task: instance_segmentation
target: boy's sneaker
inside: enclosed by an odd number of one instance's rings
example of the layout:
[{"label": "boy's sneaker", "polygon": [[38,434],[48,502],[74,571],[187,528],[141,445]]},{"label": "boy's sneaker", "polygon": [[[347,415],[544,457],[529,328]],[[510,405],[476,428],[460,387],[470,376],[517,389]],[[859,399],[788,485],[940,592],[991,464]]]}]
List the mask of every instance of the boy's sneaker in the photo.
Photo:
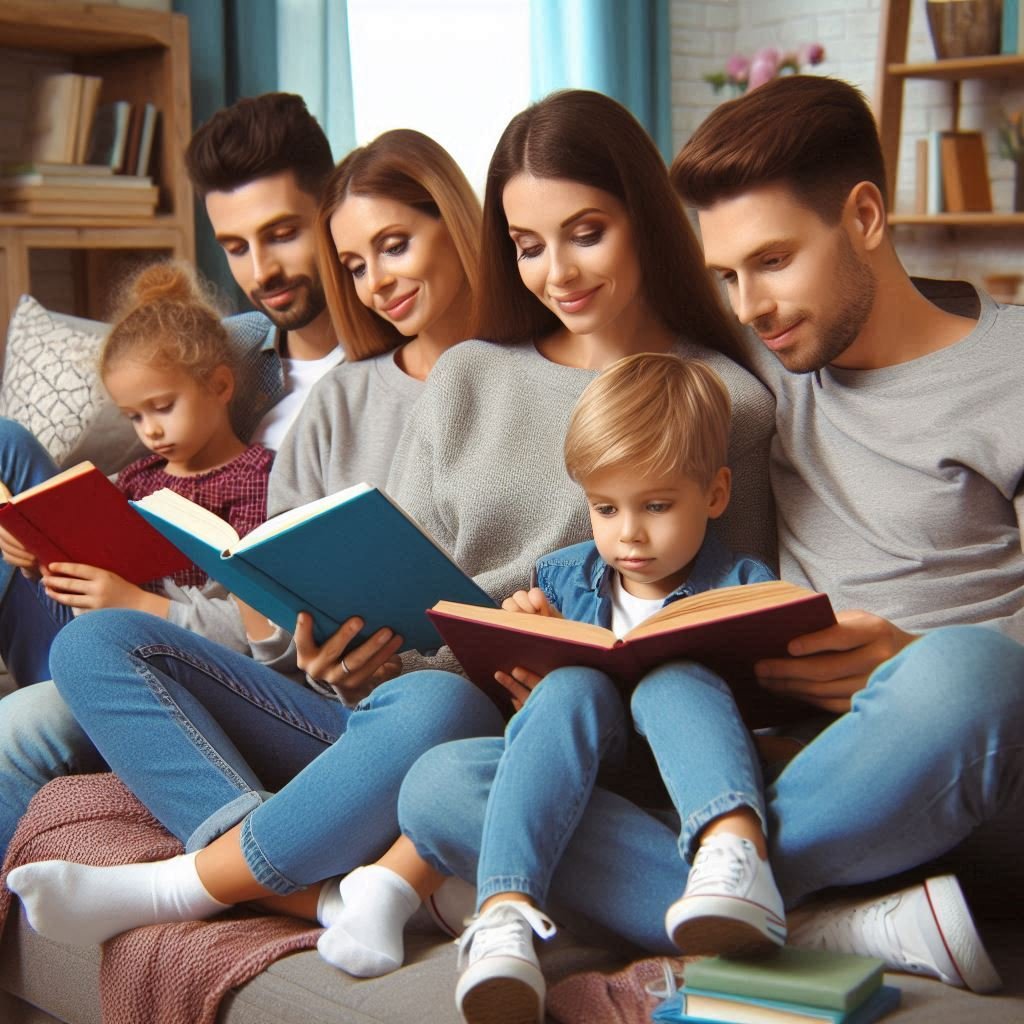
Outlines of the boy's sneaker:
[{"label": "boy's sneaker", "polygon": [[783,903],[768,863],[760,858],[753,843],[739,836],[722,833],[707,836],[698,850],[682,897],[669,907],[665,919],[666,931],[678,949],[687,955],[734,955],[766,951],[784,944],[787,935]]},{"label": "boy's sneaker", "polygon": [[459,966],[462,971],[456,990],[456,1004],[466,1024],[540,1024],[544,1017],[545,984],[533,946],[533,933],[546,940],[555,934],[555,927],[549,919],[528,903],[509,900],[495,903],[469,925],[459,941]]},{"label": "boy's sneaker", "polygon": [[861,954],[881,958],[890,969],[936,977],[947,984],[983,993],[995,991],[1001,987],[1001,980],[983,946],[956,878],[945,874],[885,896],[863,900],[837,900],[807,905],[794,912],[790,943],[795,946]]}]

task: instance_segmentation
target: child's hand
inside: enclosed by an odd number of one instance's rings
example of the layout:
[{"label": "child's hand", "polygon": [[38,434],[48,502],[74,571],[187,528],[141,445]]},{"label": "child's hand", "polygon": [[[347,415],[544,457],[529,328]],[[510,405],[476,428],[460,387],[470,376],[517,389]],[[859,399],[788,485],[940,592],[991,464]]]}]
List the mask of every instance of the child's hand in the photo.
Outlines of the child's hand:
[{"label": "child's hand", "polygon": [[0,555],[7,563],[20,569],[27,578],[36,578],[39,574],[39,566],[36,558],[8,532],[0,527]]},{"label": "child's hand", "polygon": [[495,679],[501,686],[509,692],[512,698],[512,705],[516,711],[520,710],[534,688],[541,682],[543,677],[518,665],[510,674],[499,670],[495,674]]},{"label": "child's hand", "polygon": [[150,610],[148,598],[156,596],[127,581],[115,573],[92,566],[74,563],[50,563],[42,577],[47,595],[59,603],[74,608],[92,610],[103,608],[122,608]]},{"label": "child's hand", "polygon": [[527,591],[519,590],[504,601],[502,605],[503,610],[527,613],[562,618],[561,614],[551,606],[541,588],[535,587]]}]

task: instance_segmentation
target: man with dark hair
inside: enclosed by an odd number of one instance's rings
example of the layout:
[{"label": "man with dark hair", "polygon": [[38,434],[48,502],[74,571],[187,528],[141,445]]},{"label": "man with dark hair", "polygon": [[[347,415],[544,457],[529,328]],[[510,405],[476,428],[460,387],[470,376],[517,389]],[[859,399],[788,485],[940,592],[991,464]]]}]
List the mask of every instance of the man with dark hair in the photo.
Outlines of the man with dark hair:
[{"label": "man with dark hair", "polygon": [[[747,335],[748,360],[777,398],[777,428],[770,469],[777,508],[781,575],[831,595],[839,625],[792,642],[789,656],[759,665],[761,684],[829,715],[768,789],[773,863],[789,907],[827,886],[879,881],[945,854],[985,823],[1020,821],[1024,803],[1024,555],[1022,545],[1024,438],[1020,361],[1024,311],[970,290],[956,311],[928,299],[905,272],[888,232],[882,156],[871,112],[858,90],[837,80],[796,76],[777,80],[715,110],[678,154],[670,172],[681,197],[697,209],[707,265],[720,279]],[[790,942],[882,956],[889,964],[985,992],[998,984],[955,879],[946,875],[877,899],[807,904],[791,915]]]},{"label": "man with dark hair", "polygon": [[[190,178],[201,197],[233,276],[258,309],[224,321],[241,352],[237,407],[231,412],[242,437],[276,451],[314,383],[343,357],[330,321],[315,258],[314,224],[320,191],[333,166],[328,139],[299,96],[275,93],[241,100],[216,114],[196,131],[185,155]],[[24,687],[0,701],[0,857],[32,795],[48,780],[68,773],[102,769],[102,761],[49,680],[45,659],[39,663],[40,643],[33,643],[34,654],[11,658],[15,680]],[[234,647],[245,637],[237,606],[228,598],[197,595],[171,603],[170,620]],[[12,490],[19,491],[50,476],[57,469],[40,445],[16,424],[0,420],[0,462]],[[7,658],[27,624],[4,606],[13,587],[23,583],[11,576],[0,602],[0,649]],[[19,566],[32,557],[6,535],[0,537],[0,550]],[[38,629],[57,631],[57,623],[41,622]]]}]

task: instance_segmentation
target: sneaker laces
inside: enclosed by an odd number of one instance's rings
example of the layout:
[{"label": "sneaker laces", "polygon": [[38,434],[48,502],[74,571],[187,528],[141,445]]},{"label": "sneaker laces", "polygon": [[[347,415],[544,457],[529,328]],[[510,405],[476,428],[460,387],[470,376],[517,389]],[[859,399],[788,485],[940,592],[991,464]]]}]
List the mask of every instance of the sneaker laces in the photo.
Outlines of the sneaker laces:
[{"label": "sneaker laces", "polygon": [[459,939],[459,951],[458,966],[461,971],[468,957],[472,963],[485,956],[506,955],[520,956],[523,947],[532,948],[531,931],[543,939],[550,939],[556,932],[555,924],[532,905],[516,901],[500,902],[472,921]]},{"label": "sneaker laces", "polygon": [[733,890],[737,890],[748,869],[747,848],[745,844],[730,842],[718,843],[712,835],[699,848],[687,880],[686,897],[701,895],[704,891],[721,892],[723,885]]}]

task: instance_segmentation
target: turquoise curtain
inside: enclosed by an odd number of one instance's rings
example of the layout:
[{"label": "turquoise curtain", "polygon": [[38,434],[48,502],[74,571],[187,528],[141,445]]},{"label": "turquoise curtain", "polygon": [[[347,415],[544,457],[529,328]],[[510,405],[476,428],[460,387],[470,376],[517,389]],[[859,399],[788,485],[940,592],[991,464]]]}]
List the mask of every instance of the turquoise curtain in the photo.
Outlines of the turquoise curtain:
[{"label": "turquoise curtain", "polygon": [[630,109],[651,134],[667,161],[672,155],[669,0],[530,0],[531,38],[531,87],[535,100],[556,89],[571,87],[592,89],[610,95]]},{"label": "turquoise curtain", "polygon": [[337,162],[355,146],[355,124],[346,2],[342,0],[277,0],[277,49],[278,89],[302,95],[328,136]]},{"label": "turquoise curtain", "polygon": [[[191,84],[193,129],[219,109],[243,97],[277,89],[278,73],[276,34],[276,0],[173,0],[173,10],[188,15],[191,56]],[[196,262],[201,272],[219,288],[229,306],[236,310],[249,309],[250,305],[233,280],[201,206],[196,206]]]}]

